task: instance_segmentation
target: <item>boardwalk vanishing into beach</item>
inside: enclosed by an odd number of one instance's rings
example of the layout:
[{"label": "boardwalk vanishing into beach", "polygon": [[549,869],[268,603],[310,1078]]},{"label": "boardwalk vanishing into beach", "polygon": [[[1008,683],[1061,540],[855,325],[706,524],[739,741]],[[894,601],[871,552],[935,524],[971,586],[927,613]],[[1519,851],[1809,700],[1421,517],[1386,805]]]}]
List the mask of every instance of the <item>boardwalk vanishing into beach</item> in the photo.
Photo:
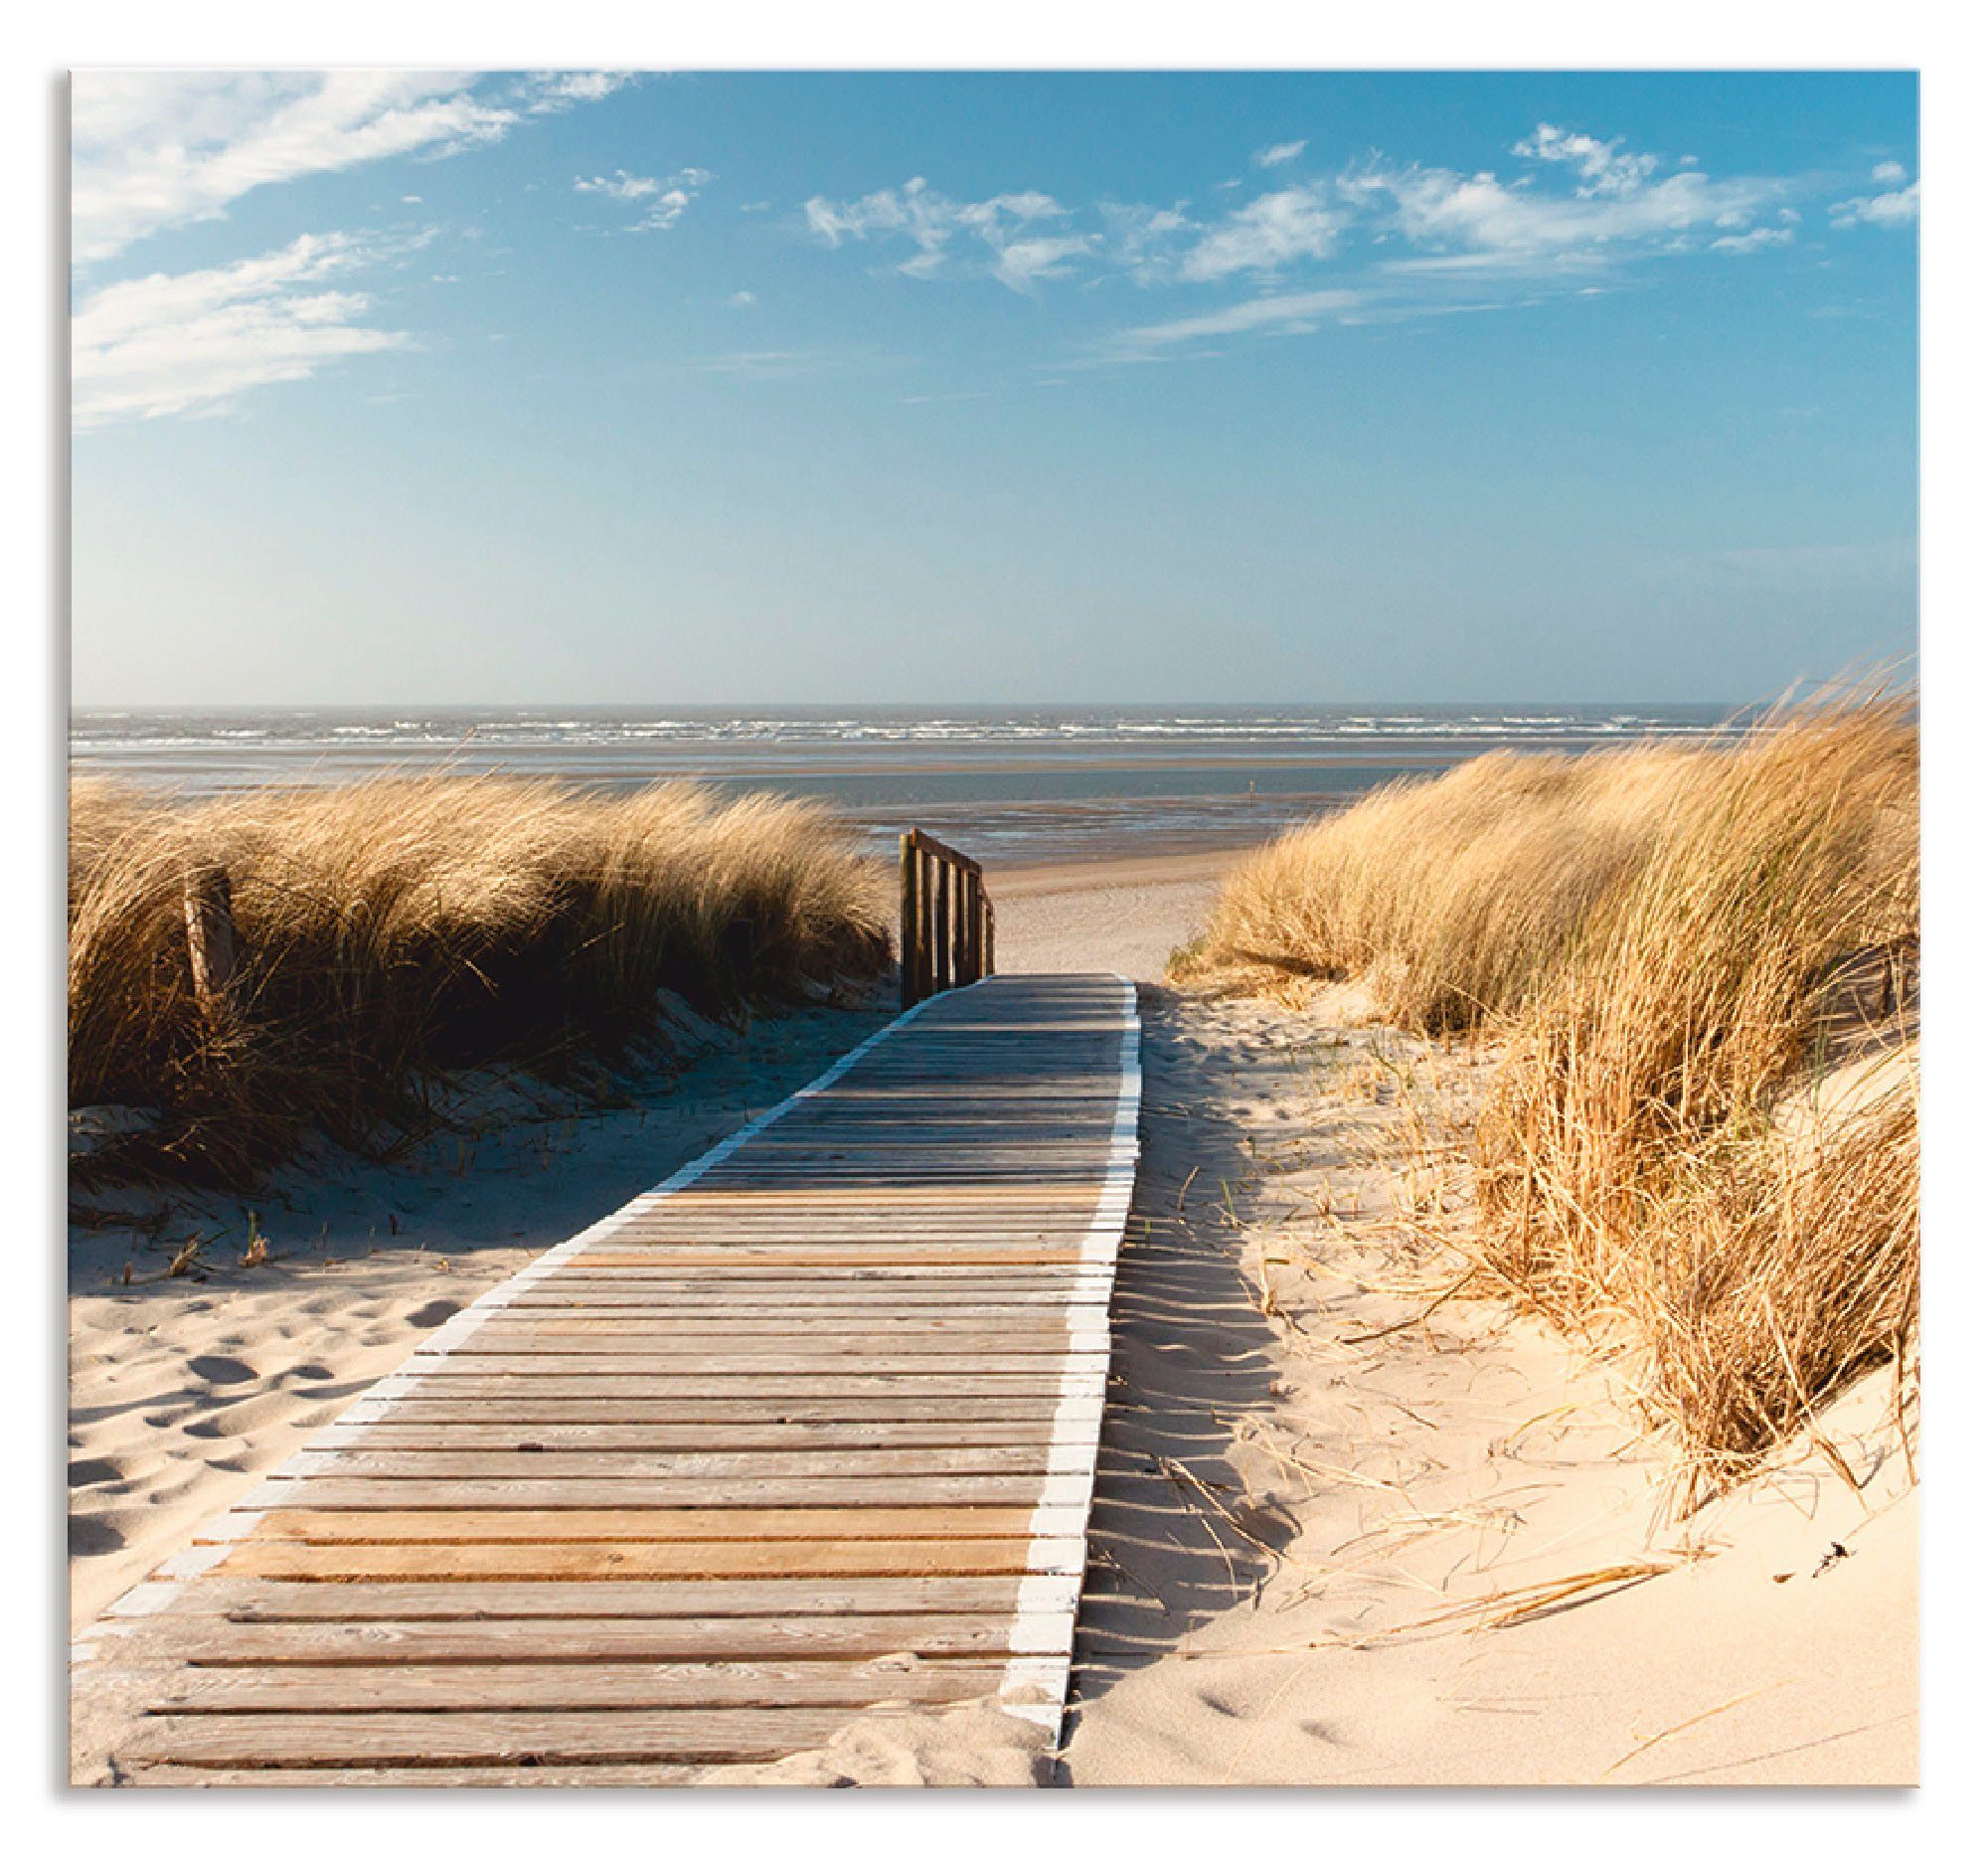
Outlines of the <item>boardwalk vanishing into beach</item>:
[{"label": "boardwalk vanishing into beach", "polygon": [[78,1640],[77,1704],[117,1716],[107,1778],[125,1782],[664,1782],[818,1749],[877,1704],[919,1710],[974,1700],[1033,1725],[1048,1748],[1061,1728],[1110,1344],[1106,1308],[1133,1181],[1139,1085],[1137,1012],[1130,984],[1110,974],[986,979],[922,1001],[768,1114],[479,1299]]}]

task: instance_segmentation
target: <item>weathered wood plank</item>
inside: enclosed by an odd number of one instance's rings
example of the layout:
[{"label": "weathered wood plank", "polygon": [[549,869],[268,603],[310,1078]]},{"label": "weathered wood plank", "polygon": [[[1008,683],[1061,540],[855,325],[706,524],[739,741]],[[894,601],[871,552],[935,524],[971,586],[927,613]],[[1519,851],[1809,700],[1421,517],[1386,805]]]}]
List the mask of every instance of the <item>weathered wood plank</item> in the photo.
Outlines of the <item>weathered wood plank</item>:
[{"label": "weathered wood plank", "polygon": [[802,1616],[586,1617],[537,1617],[509,1618],[497,1624],[478,1618],[441,1622],[206,1622],[180,1635],[179,1648],[191,1666],[356,1666],[508,1662],[515,1665],[727,1660],[862,1659],[903,1653],[925,1658],[1007,1655],[1016,1627],[1005,1603],[994,1614]]},{"label": "weathered wood plank", "polygon": [[250,1735],[240,1719],[218,1716],[152,1716],[137,1726],[121,1756],[130,1764],[254,1770],[268,1766],[310,1770],[381,1766],[420,1768],[536,1762],[542,1765],[610,1766],[626,1763],[709,1764],[763,1761],[820,1746],[860,1715],[854,1710],[790,1708],[621,1712],[300,1714],[261,1720]]},{"label": "weathered wood plank", "polygon": [[321,1512],[299,1509],[275,1509],[258,1516],[252,1540],[284,1539],[309,1543],[410,1544],[444,1542],[521,1543],[699,1540],[1022,1538],[1055,1533],[1081,1534],[1084,1516],[1079,1507],[1047,1514],[1040,1507],[970,1508],[947,1509],[844,1508],[826,1509],[550,1510]]},{"label": "weathered wood plank", "polygon": [[[458,1713],[567,1710],[601,1711],[702,1708],[867,1707],[884,1702],[946,1703],[993,1695],[1003,1686],[1007,1658],[995,1657],[924,1661],[888,1656],[864,1662],[655,1662],[636,1667],[595,1662],[512,1664],[503,1658],[482,1664],[193,1670],[167,1681],[153,1704],[155,1713],[247,1716],[322,1712],[373,1714],[390,1710]],[[257,1729],[246,1720],[241,1731],[252,1745]]]},{"label": "weathered wood plank", "polygon": [[[464,1447],[402,1449],[331,1449],[304,1453],[273,1473],[276,1479],[335,1477],[398,1479],[505,1478],[524,1469],[535,1478],[635,1478],[644,1480],[804,1477],[808,1478],[1026,1475],[1048,1467],[1042,1445],[1000,1445],[981,1448],[880,1447],[859,1451],[650,1452],[589,1450],[495,1451]],[[1066,1461],[1074,1469],[1087,1453],[1078,1451]]]},{"label": "weathered wood plank", "polygon": [[1026,1573],[1044,1557],[1028,1537],[988,1540],[749,1540],[707,1542],[580,1542],[543,1545],[460,1543],[398,1546],[330,1545],[251,1539],[233,1548],[220,1567],[230,1577],[343,1582],[365,1580],[666,1579],[927,1577]]},{"label": "weathered wood plank", "polygon": [[242,1498],[238,1513],[289,1506],[368,1511],[414,1508],[688,1507],[991,1506],[1080,1502],[1088,1497],[1087,1475],[1010,1475],[801,1476],[556,1478],[526,1476],[416,1480],[320,1474],[292,1480],[272,1478]]},{"label": "weathered wood plank", "polygon": [[684,1581],[375,1583],[318,1587],[212,1575],[180,1584],[157,1583],[141,1589],[150,1615],[168,1609],[176,1616],[221,1617],[254,1626],[299,1620],[406,1621],[576,1619],[641,1620],[881,1617],[917,1618],[950,1613],[982,1613],[1000,1617],[1075,1608],[1076,1582],[1056,1577],[1009,1575],[845,1579],[797,1577],[717,1584]]}]

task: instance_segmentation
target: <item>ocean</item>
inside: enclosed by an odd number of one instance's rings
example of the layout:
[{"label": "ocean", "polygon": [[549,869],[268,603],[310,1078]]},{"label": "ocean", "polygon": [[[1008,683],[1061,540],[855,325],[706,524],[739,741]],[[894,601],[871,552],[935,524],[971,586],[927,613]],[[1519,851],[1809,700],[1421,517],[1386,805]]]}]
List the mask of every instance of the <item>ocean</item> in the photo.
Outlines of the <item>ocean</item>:
[{"label": "ocean", "polygon": [[882,850],[912,823],[986,862],[1005,865],[1215,850],[1257,841],[1399,777],[1431,773],[1491,750],[1577,752],[1645,739],[1702,740],[1729,714],[1714,707],[1332,706],[863,707],[848,705],[736,709],[662,707],[148,710],[78,710],[71,718],[71,771],[109,773],[201,796],[264,784],[326,783],[392,772],[506,772],[536,774],[609,791],[663,778],[696,778],[735,792],[772,791],[817,797],[843,810]]}]

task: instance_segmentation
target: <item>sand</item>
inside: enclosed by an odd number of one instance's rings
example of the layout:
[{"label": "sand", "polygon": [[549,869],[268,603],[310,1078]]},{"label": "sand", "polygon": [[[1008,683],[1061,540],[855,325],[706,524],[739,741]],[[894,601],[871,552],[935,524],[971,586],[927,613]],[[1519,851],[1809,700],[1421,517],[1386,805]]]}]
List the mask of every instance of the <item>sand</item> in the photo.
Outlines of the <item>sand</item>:
[{"label": "sand", "polygon": [[[1682,1521],[1667,1512],[1673,1459],[1643,1433],[1614,1375],[1501,1303],[1434,1298],[1458,1277],[1454,1255],[1431,1238],[1465,1214],[1466,1192],[1403,1161],[1404,1125],[1460,1132],[1489,1068],[1488,1054],[1447,1054],[1366,1022],[1359,996],[1341,988],[1306,1010],[1143,992],[1146,1082],[1140,1180],[1114,1316],[1114,1359],[1067,1763],[1074,1783],[1912,1783],[1916,1775],[1917,1495],[1882,1374],[1823,1414],[1820,1426],[1860,1487],[1806,1439],[1744,1487]],[[1539,1614],[1498,1625],[1528,1602]]]},{"label": "sand", "polygon": [[1242,855],[1239,851],[1140,858],[1107,863],[1071,863],[989,870],[988,887],[997,911],[997,957],[1003,971],[1116,971],[1135,981],[1163,981],[1168,955],[1199,933],[1223,874]]},{"label": "sand", "polygon": [[[1488,1056],[1439,1052],[1375,1025],[1358,993],[1338,988],[1300,1009],[1178,995],[1157,983],[1169,950],[1194,934],[1225,857],[993,872],[1004,970],[1118,969],[1139,980],[1146,1034],[1142,1168],[1114,1314],[1115,1352],[1068,1745],[1060,1762],[971,1711],[864,1722],[829,1748],[753,1774],[770,1784],[1910,1783],[1916,1772],[1916,1493],[1886,1383],[1869,1382],[1820,1419],[1843,1472],[1806,1440],[1746,1487],[1683,1521],[1668,1512],[1671,1459],[1643,1434],[1613,1373],[1506,1307],[1440,1293],[1457,1275],[1441,1234],[1464,1214],[1460,1179],[1404,1163],[1403,1128],[1464,1131]],[[390,1166],[320,1157],[252,1199],[180,1199],[152,1234],[72,1231],[72,1628],[88,1621],[467,1300],[790,1091],[883,1020],[870,1012],[807,1011],[711,1044],[604,1109],[529,1101],[487,1078],[462,1094],[459,1116],[483,1131],[438,1137]],[[165,1277],[167,1261],[193,1232],[208,1234],[197,1276]],[[251,1211],[274,1261],[243,1265]]]}]

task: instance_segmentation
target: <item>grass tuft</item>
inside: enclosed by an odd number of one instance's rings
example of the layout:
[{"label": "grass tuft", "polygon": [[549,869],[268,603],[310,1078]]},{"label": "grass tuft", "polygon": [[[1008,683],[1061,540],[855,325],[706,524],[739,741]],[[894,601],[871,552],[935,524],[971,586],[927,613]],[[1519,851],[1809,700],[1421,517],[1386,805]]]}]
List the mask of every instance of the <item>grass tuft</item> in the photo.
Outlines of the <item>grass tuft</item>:
[{"label": "grass tuft", "polygon": [[[193,1177],[242,1183],[284,1155],[311,1129],[362,1149],[426,1125],[428,1090],[446,1071],[498,1061],[552,1069],[580,1058],[613,1060],[654,1026],[660,988],[711,1014],[796,1000],[882,971],[891,960],[884,878],[823,808],[767,796],[726,801],[697,786],[666,783],[623,796],[586,795],[545,780],[446,775],[175,802],[100,777],[76,781],[71,792],[69,997],[71,1104],[116,1102],[160,1111],[152,1164]],[[191,971],[186,887],[190,871],[226,872],[239,946],[233,974],[218,998],[202,1002]]]}]

